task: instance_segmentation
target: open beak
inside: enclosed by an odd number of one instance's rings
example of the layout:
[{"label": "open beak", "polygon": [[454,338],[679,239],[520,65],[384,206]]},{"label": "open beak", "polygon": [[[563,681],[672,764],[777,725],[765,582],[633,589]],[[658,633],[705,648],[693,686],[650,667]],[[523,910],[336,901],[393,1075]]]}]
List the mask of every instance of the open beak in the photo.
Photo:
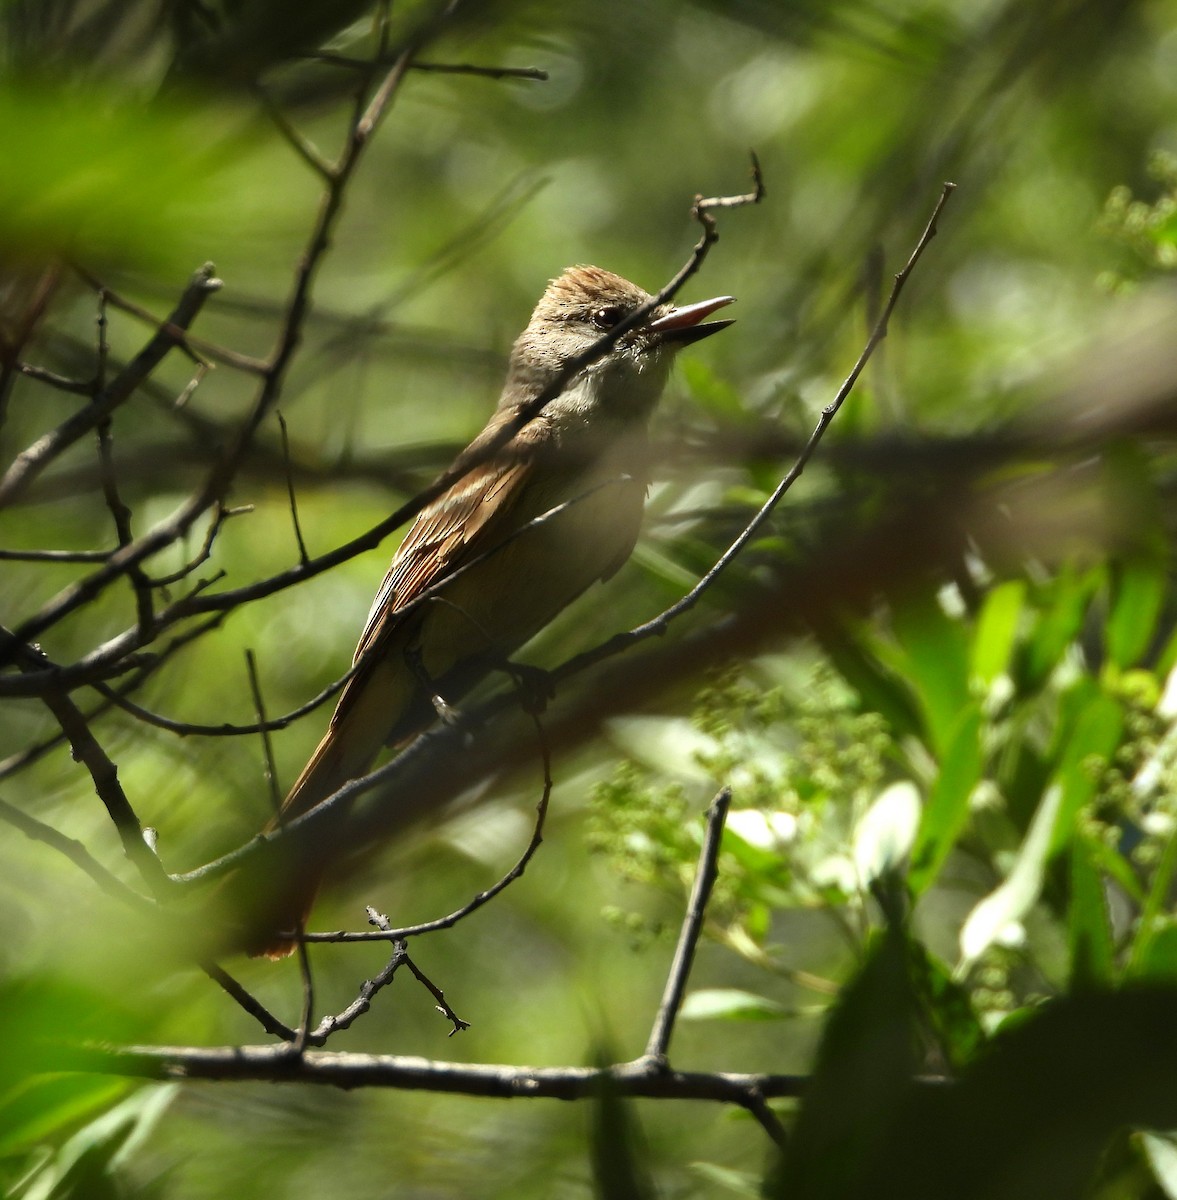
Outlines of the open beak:
[{"label": "open beak", "polygon": [[696,342],[734,323],[731,319],[703,323],[703,318],[720,308],[733,302],[735,297],[725,296],[710,299],[685,306],[673,308],[665,315],[646,326],[647,331],[658,335],[661,342],[681,346]]}]

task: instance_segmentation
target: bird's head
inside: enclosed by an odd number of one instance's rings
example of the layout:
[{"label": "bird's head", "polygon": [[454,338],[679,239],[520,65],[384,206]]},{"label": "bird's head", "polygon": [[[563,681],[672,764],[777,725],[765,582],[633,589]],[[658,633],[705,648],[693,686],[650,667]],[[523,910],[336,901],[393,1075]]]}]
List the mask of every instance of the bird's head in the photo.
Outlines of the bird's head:
[{"label": "bird's head", "polygon": [[[733,324],[730,320],[704,322],[705,317],[734,299],[724,296],[681,307],[665,304],[653,310],[640,324],[624,333],[607,353],[589,366],[545,410],[551,418],[609,415],[621,421],[644,420],[664,389],[674,351]],[[512,352],[507,391],[534,396],[574,360],[651,298],[642,288],[615,274],[594,266],[571,266],[549,284]]]}]

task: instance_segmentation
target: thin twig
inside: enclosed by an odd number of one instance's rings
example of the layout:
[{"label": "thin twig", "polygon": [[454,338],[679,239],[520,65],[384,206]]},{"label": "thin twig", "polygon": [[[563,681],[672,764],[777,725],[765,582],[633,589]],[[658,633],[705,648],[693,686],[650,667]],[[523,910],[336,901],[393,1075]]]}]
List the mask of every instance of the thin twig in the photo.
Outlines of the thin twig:
[{"label": "thin twig", "polygon": [[[416,71],[480,76],[494,79],[519,78],[546,83],[550,78],[549,72],[535,67],[500,67],[469,64],[445,64],[413,60],[409,68]],[[382,55],[374,59],[362,59],[331,52],[317,52],[304,56],[308,60],[352,70],[370,70],[374,64],[386,64],[390,61]]]},{"label": "thin twig", "polygon": [[303,1054],[307,1048],[312,1026],[315,1002],[315,993],[313,976],[308,948],[302,936],[304,922],[300,915],[296,945],[302,991],[302,1000],[299,1025],[292,1046],[297,1055]]},{"label": "thin twig", "polygon": [[[435,998],[438,1010],[450,1020],[453,1027],[449,1036],[470,1028],[469,1023],[459,1018],[446,1001],[442,990],[435,985],[415,964],[408,953],[407,946],[403,939],[393,943],[400,956],[400,964],[407,966],[416,979],[426,987]],[[391,932],[391,924],[386,916],[369,906],[367,910],[369,921],[380,928],[385,933]]]},{"label": "thin twig", "polygon": [[325,181],[330,182],[334,175],[334,168],[313,143],[294,126],[264,87],[259,83],[254,85],[254,92],[266,113],[287,142],[311,169],[316,174]]},{"label": "thin twig", "polygon": [[229,723],[209,724],[181,721],[158,714],[128,699],[121,691],[117,692],[103,683],[95,687],[114,704],[145,724],[185,737],[191,736],[212,737],[237,737],[284,730],[297,720],[318,708],[338,693],[360,668],[354,664],[342,677],[334,681],[305,703],[281,716],[240,726]]},{"label": "thin twig", "polygon": [[[120,495],[113,448],[112,417],[108,414],[98,422],[96,429],[100,480],[104,498],[114,524],[118,546],[123,549],[134,541],[130,509]],[[101,403],[107,389],[107,365],[109,351],[107,309],[107,295],[104,289],[98,292],[98,314],[96,319],[98,342],[94,393],[92,399],[95,404]],[[150,629],[153,613],[151,586],[141,565],[136,564],[126,572],[134,595],[137,624],[142,632]]]},{"label": "thin twig", "polygon": [[426,987],[435,998],[437,1008],[453,1024],[449,1037],[470,1028],[470,1023],[458,1017],[445,999],[443,991],[432,982],[420,969],[406,952],[405,963],[416,979]]},{"label": "thin twig", "polygon": [[101,563],[107,561],[113,554],[114,550],[97,550],[75,551],[52,549],[20,550],[0,549],[0,561],[60,563]]},{"label": "thin twig", "polygon": [[14,368],[17,373],[33,380],[44,384],[56,390],[70,394],[90,396],[94,390],[91,382],[70,379],[54,372],[26,362],[19,362]]},{"label": "thin twig", "polygon": [[276,814],[281,810],[282,796],[278,781],[274,755],[257,668],[255,655],[252,649],[246,649],[245,654],[251,693],[257,718],[257,725],[262,741],[266,781],[273,810]]},{"label": "thin twig", "polygon": [[250,504],[228,508],[218,504],[200,548],[196,555],[175,571],[151,580],[152,586],[160,588],[167,588],[185,579],[195,570],[210,558],[215,541],[224,523],[233,517],[250,514],[254,511],[254,506]]},{"label": "thin twig", "polygon": [[[249,374],[262,375],[267,367],[265,361],[223,347],[194,335],[185,328],[175,326],[178,344],[190,355],[199,367],[207,359]],[[86,284],[96,291],[105,292],[109,304],[142,322],[157,329],[170,325],[169,321],[163,321],[155,314],[113,290],[82,268],[75,266],[75,271]]]},{"label": "thin twig", "polygon": [[277,410],[276,414],[280,429],[282,450],[291,518],[298,547],[300,564],[304,566],[309,562],[309,557],[301,529],[291,463],[288,430],[285,418],[281,412]]},{"label": "thin twig", "polygon": [[718,873],[718,860],[723,831],[731,800],[731,788],[724,788],[714,798],[708,810],[706,828],[692,889],[669,974],[646,1048],[646,1058],[665,1064],[675,1021],[679,1012],[705,917],[707,904]]},{"label": "thin twig", "polygon": [[394,943],[392,955],[384,968],[361,986],[355,1000],[339,1013],[325,1017],[307,1039],[310,1045],[322,1046],[333,1033],[349,1027],[360,1017],[368,1012],[376,995],[391,983],[407,957],[407,948],[402,940]]},{"label": "thin twig", "polygon": [[208,977],[219,985],[245,1011],[255,1018],[266,1032],[289,1043],[295,1043],[297,1034],[275,1016],[237,981],[217,964],[210,962],[201,962],[199,967]]},{"label": "thin twig", "polygon": [[767,1102],[763,1094],[754,1089],[750,1089],[743,1106],[758,1123],[778,1148],[783,1150],[787,1143],[787,1133],[782,1123]]},{"label": "thin twig", "polygon": [[[225,618],[219,617],[198,624],[175,638],[141,667],[132,679],[123,681],[117,691],[111,691],[101,684],[97,686],[107,699],[83,715],[88,723],[104,714],[115,704],[127,703],[126,697],[141,687],[179,650],[220,626]],[[0,779],[11,777],[65,742],[65,734],[58,733],[0,762]]]}]

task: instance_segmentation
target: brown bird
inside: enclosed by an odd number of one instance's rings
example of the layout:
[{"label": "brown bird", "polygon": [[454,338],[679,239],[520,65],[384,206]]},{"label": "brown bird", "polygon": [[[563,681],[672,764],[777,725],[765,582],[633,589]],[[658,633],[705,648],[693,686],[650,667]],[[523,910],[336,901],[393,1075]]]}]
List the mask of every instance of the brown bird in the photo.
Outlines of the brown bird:
[{"label": "brown bird", "polygon": [[[420,513],[397,552],[372,606],[354,657],[355,673],[342,690],[327,732],[288,794],[276,823],[304,814],[370,768],[382,748],[417,735],[486,674],[537,633],[594,582],[610,578],[629,557],[638,534],[648,481],[647,423],[667,380],[674,351],[733,323],[702,321],[733,298],[720,297],[683,307],[660,306],[583,371],[495,454],[461,478]],[[487,443],[580,354],[651,298],[644,290],[614,274],[594,266],[576,266],[551,281],[512,351],[505,385],[495,413],[471,448]],[[279,959],[293,951],[325,866],[321,859],[303,865],[267,900],[252,899],[250,953]]]}]

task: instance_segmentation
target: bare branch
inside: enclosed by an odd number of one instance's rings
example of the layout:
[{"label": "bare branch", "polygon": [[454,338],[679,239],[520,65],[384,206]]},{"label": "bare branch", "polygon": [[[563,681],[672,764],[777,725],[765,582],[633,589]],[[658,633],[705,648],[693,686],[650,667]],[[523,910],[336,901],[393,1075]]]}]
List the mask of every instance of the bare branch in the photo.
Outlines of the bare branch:
[{"label": "bare branch", "polygon": [[280,428],[283,459],[284,463],[288,496],[292,523],[299,551],[300,564],[304,566],[309,562],[309,556],[303,536],[298,514],[297,501],[291,465],[288,431],[286,420],[279,410],[276,414]]},{"label": "bare branch", "polygon": [[[603,1079],[621,1095],[639,1098],[710,1101],[750,1107],[757,1099],[796,1098],[803,1094],[808,1077],[795,1075],[685,1072],[663,1070],[644,1059],[603,1068],[581,1067],[542,1067],[490,1064],[465,1064],[425,1059],[421,1057],[311,1051],[293,1059],[285,1046],[242,1046],[199,1048],[157,1046],[116,1048],[57,1047],[46,1065],[59,1070],[77,1070],[155,1079],[262,1081],[316,1083],[348,1088],[381,1087],[486,1097],[579,1100],[596,1097]],[[939,1079],[926,1079],[924,1085],[943,1086]]]},{"label": "bare branch", "polygon": [[702,931],[708,900],[718,873],[718,860],[723,831],[731,801],[731,788],[725,788],[717,794],[708,810],[706,829],[692,890],[664,991],[646,1049],[646,1057],[665,1064],[675,1021],[680,1008],[700,935]]}]

